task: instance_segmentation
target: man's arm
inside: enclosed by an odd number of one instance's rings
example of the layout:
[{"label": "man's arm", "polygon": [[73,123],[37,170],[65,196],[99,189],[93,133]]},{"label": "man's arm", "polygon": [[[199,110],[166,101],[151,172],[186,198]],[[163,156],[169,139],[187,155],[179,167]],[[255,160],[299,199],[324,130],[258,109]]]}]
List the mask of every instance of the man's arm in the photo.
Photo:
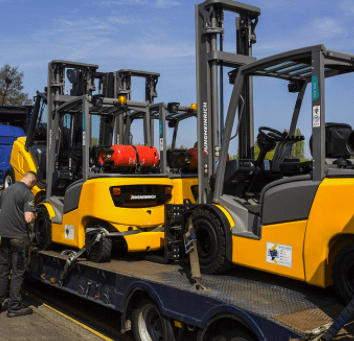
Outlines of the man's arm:
[{"label": "man's arm", "polygon": [[37,217],[37,213],[36,215],[35,211],[34,197],[33,195],[30,191],[26,196],[24,207],[24,217],[27,224],[32,224]]},{"label": "man's arm", "polygon": [[34,222],[37,217],[37,214],[33,212],[25,212],[24,215],[26,223],[30,224]]}]

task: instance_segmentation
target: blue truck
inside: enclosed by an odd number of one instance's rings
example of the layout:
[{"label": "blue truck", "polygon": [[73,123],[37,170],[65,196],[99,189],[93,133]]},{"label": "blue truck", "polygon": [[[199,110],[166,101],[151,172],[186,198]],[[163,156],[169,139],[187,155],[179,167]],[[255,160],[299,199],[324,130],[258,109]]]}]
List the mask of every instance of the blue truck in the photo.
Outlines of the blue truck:
[{"label": "blue truck", "polygon": [[10,159],[13,143],[18,137],[25,136],[30,119],[33,106],[28,105],[26,106],[0,106],[0,184],[5,188],[11,185],[15,180],[14,172],[12,167],[10,164]]}]

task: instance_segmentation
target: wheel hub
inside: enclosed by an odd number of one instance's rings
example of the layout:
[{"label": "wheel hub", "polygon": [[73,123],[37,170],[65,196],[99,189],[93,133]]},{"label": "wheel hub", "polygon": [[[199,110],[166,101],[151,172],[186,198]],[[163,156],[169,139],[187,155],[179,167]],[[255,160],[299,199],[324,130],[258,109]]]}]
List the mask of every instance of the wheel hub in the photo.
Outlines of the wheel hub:
[{"label": "wheel hub", "polygon": [[144,308],[141,312],[138,323],[140,332],[141,339],[144,341],[163,341],[163,326],[161,317],[159,313],[154,306],[150,305]]}]

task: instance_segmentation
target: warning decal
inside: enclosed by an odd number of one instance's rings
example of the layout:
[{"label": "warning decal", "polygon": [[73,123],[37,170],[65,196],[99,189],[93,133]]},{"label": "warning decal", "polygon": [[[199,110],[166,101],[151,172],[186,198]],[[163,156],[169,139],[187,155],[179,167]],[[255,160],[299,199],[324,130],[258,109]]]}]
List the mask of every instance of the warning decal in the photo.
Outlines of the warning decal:
[{"label": "warning decal", "polygon": [[274,243],[267,242],[266,253],[266,262],[274,264],[288,267],[292,268],[292,248],[291,246]]},{"label": "warning decal", "polygon": [[320,106],[313,106],[313,127],[320,127]]},{"label": "warning decal", "polygon": [[74,226],[69,225],[65,225],[65,238],[68,239],[74,240]]}]

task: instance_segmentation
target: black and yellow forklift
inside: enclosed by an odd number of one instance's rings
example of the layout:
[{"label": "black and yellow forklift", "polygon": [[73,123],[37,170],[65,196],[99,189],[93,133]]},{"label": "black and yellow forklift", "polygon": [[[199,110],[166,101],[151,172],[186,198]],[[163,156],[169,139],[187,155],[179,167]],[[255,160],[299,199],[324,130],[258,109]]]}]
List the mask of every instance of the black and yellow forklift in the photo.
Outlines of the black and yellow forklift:
[{"label": "black and yellow forklift", "polygon": [[[26,171],[32,170],[38,173],[39,182],[34,191],[39,215],[34,226],[35,239],[39,248],[49,250],[54,243],[81,250],[79,255],[86,251],[88,259],[97,262],[108,261],[113,247],[118,246],[128,252],[150,252],[164,248],[164,233],[163,228],[165,203],[183,203],[183,196],[195,202],[192,186],[198,183],[196,172],[188,189],[180,193],[185,188],[186,180],[180,185],[177,180],[172,179],[167,171],[165,117],[169,115],[170,105],[152,103],[157,95],[156,86],[159,74],[150,72],[131,70],[122,70],[112,73],[99,73],[97,65],[60,61],[53,61],[49,65],[47,94],[37,94],[36,109],[28,136],[16,142],[12,155],[12,162],[18,178]],[[131,129],[125,125],[126,117],[135,113],[144,113],[144,145],[140,146],[128,143],[124,144],[123,137],[125,130]],[[131,77],[144,77],[145,91],[145,101],[131,101]],[[153,133],[150,124],[152,114],[160,121],[160,157],[158,150],[152,145]],[[92,137],[92,132],[95,124],[99,126],[99,137],[96,145]],[[196,110],[181,106],[179,109],[189,114],[196,116]],[[65,93],[65,82],[69,82],[71,86],[70,94]],[[96,91],[97,83],[100,91]]]},{"label": "black and yellow forklift", "polygon": [[[215,50],[216,45],[211,43],[216,35],[223,35],[219,19],[221,11],[230,9],[230,1],[215,1],[207,1],[197,6],[196,22],[197,56],[198,121],[199,165],[199,196],[197,205],[166,206],[166,219],[170,227],[167,231],[171,240],[185,242],[183,231],[175,234],[176,226],[186,227],[188,219],[192,220],[198,247],[200,267],[203,272],[211,274],[223,272],[236,264],[299,280],[318,287],[334,286],[342,302],[349,302],[354,295],[353,273],[354,265],[354,230],[352,189],[354,185],[354,166],[352,161],[354,136],[350,122],[325,122],[325,85],[328,78],[354,72],[354,55],[328,49],[322,45],[311,46],[278,54],[256,61],[251,56],[251,46],[255,42],[254,28],[259,13],[248,11],[244,8],[232,7],[240,16],[237,21],[237,54],[227,54]],[[281,127],[259,127],[256,140],[260,149],[258,159],[254,158],[254,133],[253,84],[259,77],[270,82],[282,82],[285,89],[294,95],[294,107],[289,119],[289,128],[284,132]],[[295,135],[299,114],[310,117],[312,136],[308,138],[313,160],[302,160],[291,157],[291,147],[305,138]],[[232,92],[225,121],[220,123],[219,96],[216,69],[230,66],[229,81],[232,86]],[[234,128],[238,137],[238,159],[226,161]],[[310,91],[311,103],[310,109],[304,109],[300,112],[306,88]],[[284,105],[279,98],[279,115],[285,116]],[[275,149],[273,160],[265,160],[265,154]]]}]

